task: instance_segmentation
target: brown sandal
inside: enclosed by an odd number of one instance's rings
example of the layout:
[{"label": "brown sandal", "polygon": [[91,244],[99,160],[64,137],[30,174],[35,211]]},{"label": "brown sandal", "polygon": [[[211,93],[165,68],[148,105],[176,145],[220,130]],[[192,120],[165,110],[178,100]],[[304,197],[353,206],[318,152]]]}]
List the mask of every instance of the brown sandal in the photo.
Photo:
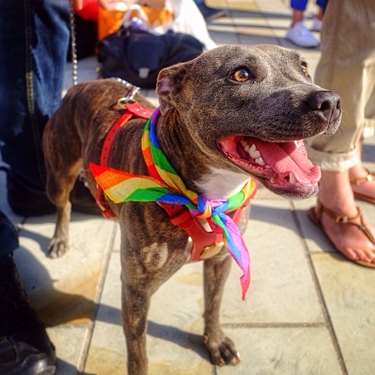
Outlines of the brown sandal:
[{"label": "brown sandal", "polygon": [[[366,176],[360,178],[350,179],[350,181],[351,185],[358,186],[365,182],[370,182],[375,181],[375,175],[366,169]],[[370,203],[375,204],[375,198],[361,193],[357,193],[353,191],[354,196],[356,199],[364,201]]]},{"label": "brown sandal", "polygon": [[[345,216],[341,216],[336,213],[332,210],[326,207],[318,200],[316,207],[310,208],[308,212],[308,216],[313,223],[322,231],[334,246],[335,246],[331,240],[328,236],[321,222],[322,214],[325,213],[335,220],[338,225],[353,225],[359,228],[375,246],[375,238],[366,223],[363,217],[361,210],[357,206],[357,214],[352,217]],[[359,260],[350,260],[356,263],[366,267],[375,268],[375,263],[368,262]],[[359,218],[360,220],[360,224],[354,221]]]}]

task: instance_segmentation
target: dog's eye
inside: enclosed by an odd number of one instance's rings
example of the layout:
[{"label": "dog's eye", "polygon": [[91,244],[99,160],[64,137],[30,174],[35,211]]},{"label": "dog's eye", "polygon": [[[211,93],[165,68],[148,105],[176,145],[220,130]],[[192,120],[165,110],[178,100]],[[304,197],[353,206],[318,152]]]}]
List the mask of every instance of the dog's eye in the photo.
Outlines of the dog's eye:
[{"label": "dog's eye", "polygon": [[308,70],[308,64],[304,61],[302,61],[301,64],[302,71],[305,77],[310,78],[311,78],[311,77]]},{"label": "dog's eye", "polygon": [[235,81],[240,82],[244,82],[250,79],[251,78],[251,74],[250,73],[247,69],[243,68],[239,68],[241,69],[237,69],[233,74],[232,77]]}]

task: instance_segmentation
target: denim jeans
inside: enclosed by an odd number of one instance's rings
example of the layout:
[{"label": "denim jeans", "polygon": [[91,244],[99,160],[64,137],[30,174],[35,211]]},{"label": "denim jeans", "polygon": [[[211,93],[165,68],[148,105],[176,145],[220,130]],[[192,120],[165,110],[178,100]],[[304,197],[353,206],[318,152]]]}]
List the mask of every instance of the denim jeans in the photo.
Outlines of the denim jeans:
[{"label": "denim jeans", "polygon": [[[308,0],[291,0],[290,5],[292,9],[303,11],[306,9]],[[320,7],[325,8],[328,0],[316,0],[316,4]]]},{"label": "denim jeans", "polygon": [[42,148],[42,133],[46,123],[59,104],[61,99],[65,66],[69,41],[69,0],[12,0],[0,2],[0,135],[2,159],[9,165],[9,175],[36,190],[45,191],[45,172]]},{"label": "denim jeans", "polygon": [[0,258],[4,256],[12,254],[15,249],[19,246],[18,235],[15,227],[5,215],[0,211],[0,245],[1,243],[0,250]]}]

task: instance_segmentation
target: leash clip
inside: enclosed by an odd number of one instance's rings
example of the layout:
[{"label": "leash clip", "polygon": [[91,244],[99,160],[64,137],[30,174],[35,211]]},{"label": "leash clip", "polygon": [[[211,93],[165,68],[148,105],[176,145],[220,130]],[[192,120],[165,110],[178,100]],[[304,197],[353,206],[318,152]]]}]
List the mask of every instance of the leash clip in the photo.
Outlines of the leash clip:
[{"label": "leash clip", "polygon": [[124,97],[120,98],[117,103],[117,105],[124,107],[130,102],[134,102],[134,98],[137,93],[139,92],[140,88],[136,86],[132,86],[130,89],[129,93]]},{"label": "leash clip", "polygon": [[126,96],[120,98],[117,102],[116,107],[120,107],[121,109],[125,109],[127,104],[130,102],[131,103],[135,102],[134,98],[136,94],[140,91],[140,88],[120,78],[116,77],[117,78],[111,78],[111,79],[116,81],[125,85],[128,90],[129,88],[129,91]]}]

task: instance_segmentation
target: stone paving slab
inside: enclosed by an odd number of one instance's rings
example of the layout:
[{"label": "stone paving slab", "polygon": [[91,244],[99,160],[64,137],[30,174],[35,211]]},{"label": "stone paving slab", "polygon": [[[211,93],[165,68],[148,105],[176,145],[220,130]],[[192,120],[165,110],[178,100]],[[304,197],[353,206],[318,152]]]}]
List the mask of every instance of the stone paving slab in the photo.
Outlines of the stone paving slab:
[{"label": "stone paving slab", "polygon": [[323,327],[285,326],[273,326],[275,327],[243,328],[230,329],[228,332],[235,341],[239,343],[238,348],[241,353],[241,363],[235,367],[230,366],[217,369],[216,375],[326,375],[330,374],[334,375],[342,373],[338,359],[331,341],[328,331]]},{"label": "stone paving slab", "polygon": [[91,334],[90,329],[92,325],[75,326],[77,325],[60,325],[55,327],[46,329],[51,340],[54,344],[56,348],[58,358],[56,375],[77,375],[77,369],[82,368],[82,361],[86,355],[86,350]]},{"label": "stone paving slab", "polygon": [[251,217],[244,237],[251,255],[252,263],[252,281],[246,302],[242,302],[239,296],[239,278],[240,274],[235,264],[225,290],[225,303],[223,309],[223,322],[238,323],[313,323],[324,323],[324,321],[303,242],[299,236],[290,202],[286,200],[268,201],[255,199],[251,211]]},{"label": "stone paving slab", "polygon": [[349,374],[368,375],[375,374],[374,348],[375,336],[375,295],[374,291],[375,279],[375,271],[371,269],[355,265],[338,256],[332,259],[332,255],[325,253],[314,253],[312,257],[314,265],[330,318],[334,332],[337,338],[347,370]]},{"label": "stone paving slab", "polygon": [[[27,291],[31,298],[35,299],[34,304],[40,310],[47,309],[45,316],[48,325],[56,324],[56,314],[66,317],[67,311],[59,310],[68,304],[70,308],[79,305],[77,301],[69,301],[69,297],[63,295],[68,292],[71,296],[76,294],[91,300],[95,299],[98,282],[105,266],[107,254],[111,250],[114,227],[114,222],[97,217],[86,215],[74,215],[70,226],[71,248],[63,257],[55,259],[48,257],[45,252],[54,229],[54,219],[52,215],[35,218],[22,226],[19,231],[21,247],[15,252],[15,261],[22,269],[22,277],[25,282]],[[72,316],[68,319],[64,318],[64,323],[82,322],[86,318],[92,318],[88,316],[82,316],[79,311],[76,317]],[[55,313],[51,314],[50,308]]]},{"label": "stone paving slab", "polygon": [[48,328],[48,332],[56,348],[59,361],[57,374],[76,374],[85,355],[91,334],[92,323],[95,318],[98,300],[99,301],[102,283],[106,273],[107,260],[113,245],[113,240],[117,227],[115,222],[98,217],[74,213],[70,227],[71,237],[71,250],[61,258],[53,259],[46,255],[47,246],[54,229],[54,215],[48,215],[30,219],[19,225],[20,247],[15,253],[15,260],[22,280],[33,305]]}]

